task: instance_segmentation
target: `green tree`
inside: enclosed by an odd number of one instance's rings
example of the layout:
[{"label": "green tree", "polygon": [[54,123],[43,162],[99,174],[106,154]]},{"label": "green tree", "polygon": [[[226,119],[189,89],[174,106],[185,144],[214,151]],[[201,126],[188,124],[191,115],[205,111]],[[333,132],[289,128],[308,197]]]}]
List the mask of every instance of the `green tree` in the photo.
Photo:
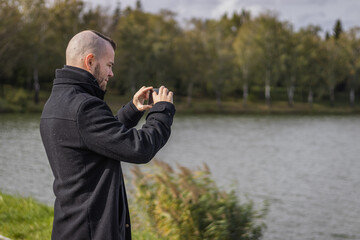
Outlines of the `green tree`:
[{"label": "green tree", "polygon": [[301,29],[295,36],[298,40],[298,44],[296,47],[297,57],[298,77],[300,85],[308,91],[308,95],[307,99],[311,107],[312,106],[315,92],[320,86],[320,84],[324,78],[324,69],[326,69],[326,54],[325,47],[324,49],[320,35],[319,37],[320,28],[316,26],[309,26],[306,28]]},{"label": "green tree", "polygon": [[284,29],[289,27],[287,23],[283,23],[278,20],[276,15],[271,13],[267,13],[262,15],[255,19],[255,28],[256,30],[255,41],[258,46],[260,50],[259,60],[259,73],[260,77],[264,79],[265,87],[265,95],[266,103],[269,107],[271,104],[271,95],[270,97],[271,86],[275,84],[279,81],[280,71],[280,57],[283,49],[284,41],[282,34],[284,33]]},{"label": "green tree", "polygon": [[110,17],[109,21],[110,21],[108,30],[106,34],[112,37],[114,33],[115,32],[120,20],[122,12],[121,11],[121,6],[120,1],[118,1],[115,9],[113,13]]},{"label": "green tree", "polygon": [[175,69],[177,66],[175,62],[176,48],[175,43],[175,39],[180,36],[180,29],[175,19],[175,15],[172,11],[162,10],[159,14],[151,16],[149,24],[149,28],[154,29],[151,31],[149,31],[147,38],[151,39],[151,48],[149,54],[148,52],[149,58],[147,61],[147,69],[149,77],[149,82],[155,86],[165,85],[170,88],[174,88],[176,84],[176,75],[177,73]]},{"label": "green tree", "polygon": [[226,32],[226,24],[224,24],[224,21],[207,20],[205,23],[204,40],[205,45],[205,49],[209,65],[206,76],[211,84],[211,88],[214,92],[216,97],[217,107],[222,110],[222,97],[226,84],[230,82],[234,75],[234,63],[235,55],[232,49],[232,45],[234,37]]},{"label": "green tree", "polygon": [[16,84],[16,82],[10,80],[16,78],[17,65],[18,61],[20,61],[18,44],[20,40],[18,33],[22,30],[22,15],[18,7],[20,2],[16,0],[0,0],[0,57],[0,96],[3,97],[5,96],[4,89],[4,84]]},{"label": "green tree", "polygon": [[284,29],[283,27],[281,34],[282,41],[281,39],[282,45],[280,54],[280,76],[283,81],[281,81],[286,83],[281,86],[286,87],[288,99],[288,103],[289,107],[293,107],[296,82],[298,73],[298,62],[297,60],[298,54],[297,50],[298,40],[293,32],[291,25],[284,25]]},{"label": "green tree", "polygon": [[339,19],[337,20],[336,20],[333,31],[333,35],[335,39],[339,39],[341,34],[342,34],[343,30],[341,20]]},{"label": "green tree", "polygon": [[59,68],[63,66],[65,62],[65,50],[70,39],[77,33],[82,30],[85,30],[85,27],[81,19],[85,6],[84,2],[80,0],[55,0],[53,6],[52,4],[48,10],[49,12],[49,16],[47,21],[50,26],[46,34],[45,47],[45,51],[47,52],[47,56],[52,56],[47,60],[52,67],[52,71],[54,71],[54,68]]},{"label": "green tree", "polygon": [[239,81],[242,83],[243,99],[243,106],[246,107],[250,84],[255,75],[255,73],[258,69],[258,64],[260,60],[259,58],[260,54],[260,50],[259,46],[255,43],[255,29],[254,22],[249,21],[242,25],[243,26],[239,30],[235,39],[233,45],[236,55],[235,62],[236,66],[239,70],[240,74],[239,78],[234,81]]},{"label": "green tree", "polygon": [[349,94],[350,106],[354,107],[355,103],[355,90],[359,87],[360,83],[360,40],[359,36],[360,32],[360,27],[355,27],[346,32],[341,41],[344,49],[347,56],[348,67],[349,67],[347,79],[347,85],[349,90]]},{"label": "green tree", "polygon": [[147,56],[151,48],[150,39],[147,38],[147,32],[150,29],[147,27],[148,15],[138,10],[132,10],[131,8],[127,8],[121,17],[115,33],[114,34],[114,39],[117,43],[118,47],[116,51],[115,59],[116,63],[115,71],[115,75],[118,76],[116,86],[121,93],[123,93],[129,89],[133,94],[138,87],[146,82],[146,68],[145,70]]},{"label": "green tree", "polygon": [[107,12],[104,8],[100,6],[96,6],[93,10],[93,8],[88,9],[87,11],[82,13],[79,17],[81,19],[77,20],[83,25],[82,28],[90,29],[98,31],[110,36],[109,32],[112,26],[111,18]]},{"label": "green tree", "polygon": [[177,37],[175,41],[175,53],[174,58],[177,69],[177,73],[180,80],[178,89],[177,89],[180,94],[184,93],[187,98],[187,105],[190,107],[192,103],[192,96],[193,98],[194,89],[198,89],[205,81],[204,76],[206,72],[207,66],[207,62],[204,43],[202,36],[203,28],[204,24],[202,20],[192,19],[189,23],[189,28],[182,31],[182,34]]},{"label": "green tree", "polygon": [[33,84],[34,94],[34,100],[37,105],[39,101],[40,81],[39,78],[48,72],[47,55],[45,49],[46,33],[49,27],[47,20],[49,15],[49,13],[46,7],[44,0],[30,0],[26,1],[22,1],[21,9],[22,9],[24,22],[23,29],[20,34],[20,39],[22,39],[21,46],[21,57],[28,60],[21,63],[25,70],[27,84],[29,87]]},{"label": "green tree", "polygon": [[331,38],[324,42],[325,49],[327,54],[327,60],[326,58],[327,66],[325,81],[329,92],[329,95],[331,106],[335,106],[335,88],[337,84],[345,80],[349,67],[347,59],[346,52],[342,43],[342,37],[338,38],[340,39]]}]

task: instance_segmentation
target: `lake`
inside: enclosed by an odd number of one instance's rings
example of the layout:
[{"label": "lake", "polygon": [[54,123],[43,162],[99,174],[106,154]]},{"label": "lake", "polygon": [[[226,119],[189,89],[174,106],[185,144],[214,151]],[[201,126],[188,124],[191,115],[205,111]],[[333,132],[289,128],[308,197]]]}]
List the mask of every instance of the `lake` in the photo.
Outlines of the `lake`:
[{"label": "lake", "polygon": [[[157,154],[157,158],[173,165],[177,163],[192,169],[201,167],[203,163],[207,163],[218,186],[226,190],[235,189],[241,201],[253,200],[257,207],[261,207],[264,200],[268,200],[270,204],[269,211],[266,221],[268,227],[263,238],[267,240],[342,239],[360,239],[360,116],[259,116],[176,116],[171,137],[167,145]],[[8,193],[16,193],[26,196],[30,195],[46,204],[52,204],[54,199],[52,188],[53,177],[41,142],[39,131],[39,115],[0,115],[0,189]],[[130,176],[131,165],[124,164],[124,174]]]}]

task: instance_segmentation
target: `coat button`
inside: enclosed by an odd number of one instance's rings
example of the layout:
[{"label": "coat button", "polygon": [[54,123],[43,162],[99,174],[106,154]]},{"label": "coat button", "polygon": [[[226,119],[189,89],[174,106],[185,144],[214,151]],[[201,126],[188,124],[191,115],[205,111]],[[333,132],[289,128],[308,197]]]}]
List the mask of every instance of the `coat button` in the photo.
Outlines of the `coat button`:
[{"label": "coat button", "polygon": [[129,228],[129,224],[126,224],[125,227],[128,228]]}]

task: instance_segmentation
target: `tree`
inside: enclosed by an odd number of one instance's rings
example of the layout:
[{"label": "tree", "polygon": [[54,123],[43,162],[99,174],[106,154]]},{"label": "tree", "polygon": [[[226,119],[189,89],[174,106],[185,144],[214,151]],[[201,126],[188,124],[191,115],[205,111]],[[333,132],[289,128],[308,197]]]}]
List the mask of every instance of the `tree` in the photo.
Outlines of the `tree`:
[{"label": "tree", "polygon": [[327,68],[325,81],[329,91],[329,95],[331,106],[335,106],[335,88],[337,84],[345,79],[349,67],[347,63],[346,56],[346,51],[344,51],[344,46],[341,42],[342,37],[339,39],[331,38],[324,42],[325,49],[327,54],[327,58],[326,60],[327,64]]},{"label": "tree", "polygon": [[298,55],[297,49],[298,41],[294,36],[293,30],[291,25],[284,23],[280,33],[280,38],[281,38],[280,42],[281,46],[280,55],[280,77],[285,83],[284,85],[286,86],[288,98],[288,103],[289,107],[292,107],[294,103],[294,98],[295,86],[297,75],[298,68],[297,63],[298,63],[297,59]]},{"label": "tree", "polygon": [[208,64],[206,57],[205,47],[204,42],[202,37],[204,28],[204,21],[197,19],[192,19],[188,24],[188,28],[182,31],[180,35],[175,39],[175,54],[174,56],[176,68],[176,72],[180,80],[178,83],[179,84],[178,89],[179,94],[185,94],[188,108],[192,105],[192,99],[194,92],[199,85],[204,84],[204,78]]},{"label": "tree", "polygon": [[116,56],[117,67],[115,69],[115,74],[122,77],[116,83],[120,92],[125,92],[128,88],[132,93],[142,85],[151,85],[155,83],[163,83],[172,73],[169,69],[171,68],[173,59],[172,53],[174,48],[173,43],[173,39],[179,31],[176,21],[174,19],[174,14],[168,11],[164,11],[158,15],[146,13],[139,10],[133,10],[128,8],[120,18],[114,38],[118,45]]},{"label": "tree", "polygon": [[48,68],[45,47],[45,43],[46,33],[48,29],[48,13],[44,0],[30,0],[28,1],[22,1],[21,6],[23,22],[23,28],[19,36],[22,41],[20,45],[22,50],[20,53],[21,58],[27,60],[20,63],[20,66],[24,68],[24,75],[29,89],[34,88],[34,101],[37,105],[39,103],[40,77],[46,75]]},{"label": "tree", "polygon": [[84,12],[79,16],[79,20],[83,26],[81,27],[83,28],[95,30],[106,34],[109,35],[109,31],[112,26],[112,23],[110,18],[105,9],[100,6],[96,6],[93,10],[91,7],[88,11]]},{"label": "tree", "polygon": [[287,51],[287,53],[283,54],[281,59],[284,73],[284,77],[286,80],[286,84],[288,99],[288,105],[293,108],[294,100],[294,96],[297,72],[297,59],[296,45],[296,41],[295,39],[291,39],[288,46]]},{"label": "tree", "polygon": [[341,34],[342,34],[343,30],[341,21],[340,20],[339,18],[338,20],[336,20],[333,31],[333,35],[335,39],[339,39]]},{"label": "tree", "polygon": [[205,30],[204,35],[205,49],[207,56],[209,67],[206,75],[210,82],[216,97],[217,107],[222,110],[222,96],[226,83],[232,79],[233,75],[233,65],[235,56],[232,50],[233,35],[227,35],[225,30],[226,30],[224,22],[219,22],[212,20],[207,20],[205,23]]},{"label": "tree", "polygon": [[83,11],[85,7],[84,2],[80,0],[56,0],[52,6],[48,9],[49,15],[47,22],[51,27],[47,30],[46,34],[45,45],[45,51],[47,52],[47,56],[51,56],[51,58],[47,59],[48,63],[52,65],[52,70],[63,66],[65,62],[65,50],[69,41],[74,35],[82,30],[86,29],[81,18]]},{"label": "tree", "polygon": [[0,96],[4,97],[4,84],[17,83],[9,80],[16,78],[17,62],[19,61],[18,48],[18,43],[20,39],[18,33],[22,28],[21,13],[18,7],[20,2],[16,0],[0,0],[0,57],[1,55],[0,62],[1,67],[0,70]]},{"label": "tree", "polygon": [[347,56],[349,69],[348,74],[348,79],[347,83],[349,90],[349,94],[350,106],[354,108],[355,102],[355,90],[359,87],[360,83],[360,37],[359,39],[360,33],[360,27],[354,27],[347,32],[342,39],[343,48]]},{"label": "tree", "polygon": [[146,55],[150,50],[149,38],[146,38],[148,29],[147,28],[147,15],[140,11],[128,8],[120,19],[116,32],[114,35],[114,39],[117,43],[118,47],[116,51],[116,63],[115,74],[119,76],[117,83],[117,87],[121,92],[125,92],[127,88],[133,94],[137,88],[145,82],[145,65]]},{"label": "tree", "polygon": [[270,107],[271,103],[271,99],[270,95],[271,85],[276,84],[279,79],[280,71],[280,57],[284,42],[282,35],[285,28],[287,28],[287,23],[283,23],[278,20],[276,15],[270,12],[259,16],[255,21],[255,28],[256,30],[255,41],[259,48],[260,52],[259,59],[260,59],[259,66],[259,75],[264,79],[265,85],[265,94],[266,104]]},{"label": "tree", "polygon": [[249,21],[242,25],[243,26],[239,30],[233,45],[236,55],[235,62],[236,66],[239,70],[240,74],[240,79],[242,83],[243,87],[242,86],[243,94],[243,106],[245,107],[247,106],[247,102],[249,87],[252,78],[254,78],[254,74],[257,70],[257,67],[260,60],[258,57],[260,56],[260,50],[258,46],[255,42],[255,30],[254,32],[255,27],[253,22]]},{"label": "tree", "polygon": [[308,93],[308,101],[311,107],[312,106],[315,92],[324,78],[324,69],[326,65],[326,52],[323,46],[322,41],[319,35],[320,29],[319,27],[310,25],[306,28],[301,29],[295,36],[299,41],[296,47],[297,57],[298,77],[299,81],[303,88],[307,89]]},{"label": "tree", "polygon": [[137,0],[136,3],[136,10],[141,11],[142,11],[142,4],[140,0]]},{"label": "tree", "polygon": [[112,36],[116,30],[117,27],[119,23],[121,16],[121,5],[119,0],[115,9],[109,20],[110,24],[107,30],[107,35],[112,37]]}]

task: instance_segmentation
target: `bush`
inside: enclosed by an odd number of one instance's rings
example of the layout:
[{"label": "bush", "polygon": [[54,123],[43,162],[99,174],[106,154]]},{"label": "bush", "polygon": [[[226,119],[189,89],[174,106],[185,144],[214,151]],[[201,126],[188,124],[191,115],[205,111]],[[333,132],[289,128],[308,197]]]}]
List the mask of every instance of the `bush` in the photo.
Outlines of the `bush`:
[{"label": "bush", "polygon": [[13,88],[9,88],[6,93],[5,95],[5,99],[8,104],[12,106],[15,111],[25,111],[28,105],[28,95],[25,90],[21,88],[17,89]]},{"label": "bush", "polygon": [[265,216],[267,211],[266,205],[260,212],[255,210],[252,202],[241,205],[234,191],[227,193],[218,189],[216,185],[210,178],[210,173],[209,169],[205,164],[203,170],[194,171],[179,165],[180,172],[176,172],[166,163],[154,160],[155,169],[151,172],[142,172],[138,166],[131,170],[135,176],[134,180],[134,184],[136,188],[135,199],[138,206],[146,213],[151,231],[157,233],[160,237],[172,240],[186,240],[190,239],[195,240],[217,240],[240,240],[261,239],[266,226],[262,220]]}]

